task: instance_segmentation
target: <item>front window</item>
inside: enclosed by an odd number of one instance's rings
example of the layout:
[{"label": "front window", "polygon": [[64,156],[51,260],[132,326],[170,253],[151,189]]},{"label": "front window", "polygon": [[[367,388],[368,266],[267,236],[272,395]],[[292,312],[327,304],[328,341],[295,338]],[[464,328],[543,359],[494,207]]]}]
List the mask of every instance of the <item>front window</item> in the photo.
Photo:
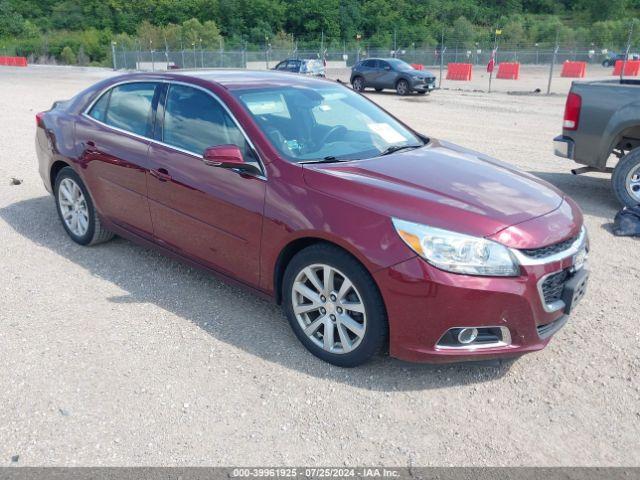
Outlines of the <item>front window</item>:
[{"label": "front window", "polygon": [[375,105],[360,95],[344,87],[329,84],[320,86],[279,87],[241,90],[234,93],[273,145],[285,158],[295,162],[314,160],[336,160],[359,159],[374,157],[394,149],[423,146],[424,142],[409,130]]},{"label": "front window", "polygon": [[202,90],[183,85],[174,84],[170,86],[167,97],[164,117],[162,139],[164,143],[200,155],[209,147],[228,144],[237,145],[241,149],[248,160],[253,160],[253,154],[243,135],[230,117],[218,102],[210,95]]}]

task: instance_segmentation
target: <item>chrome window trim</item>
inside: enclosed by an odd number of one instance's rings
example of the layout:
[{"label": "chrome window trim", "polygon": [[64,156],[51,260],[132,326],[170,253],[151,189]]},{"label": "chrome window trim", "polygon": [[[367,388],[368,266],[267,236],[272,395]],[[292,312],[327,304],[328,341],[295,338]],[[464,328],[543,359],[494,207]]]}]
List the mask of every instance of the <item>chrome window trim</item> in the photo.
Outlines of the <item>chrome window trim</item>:
[{"label": "chrome window trim", "polygon": [[583,225],[578,236],[574,242],[565,250],[546,257],[538,258],[529,257],[521,251],[514,248],[510,248],[511,253],[515,256],[519,263],[524,266],[543,265],[563,260],[578,253],[586,243],[587,233],[586,227]]},{"label": "chrome window trim", "polygon": [[114,88],[123,85],[137,83],[152,83],[165,84],[169,85],[174,84],[182,85],[200,90],[208,94],[219,104],[228,115],[242,134],[245,140],[254,151],[262,174],[258,175],[247,173],[253,177],[262,180],[267,180],[266,171],[262,158],[243,128],[229,109],[219,97],[214,93],[200,86],[185,82],[163,79],[152,80],[146,79],[134,79],[123,81],[110,85],[99,93],[81,113],[82,116],[96,123],[115,131],[127,134],[139,139],[152,142],[155,144],[169,148],[182,153],[190,155],[200,160],[204,159],[202,154],[201,154],[168,144],[159,140],[140,135],[105,123],[92,117],[89,112],[102,96],[106,94]]},{"label": "chrome window trim", "polygon": [[[509,328],[504,326],[485,326],[452,327],[448,328],[439,339],[435,346],[436,350],[458,350],[469,351],[486,349],[491,348],[498,348],[507,347],[512,344],[512,339]],[[444,336],[452,329],[463,329],[465,328],[489,328],[498,329],[501,331],[502,339],[501,341],[481,344],[473,344],[454,346],[440,345],[439,343]]]}]

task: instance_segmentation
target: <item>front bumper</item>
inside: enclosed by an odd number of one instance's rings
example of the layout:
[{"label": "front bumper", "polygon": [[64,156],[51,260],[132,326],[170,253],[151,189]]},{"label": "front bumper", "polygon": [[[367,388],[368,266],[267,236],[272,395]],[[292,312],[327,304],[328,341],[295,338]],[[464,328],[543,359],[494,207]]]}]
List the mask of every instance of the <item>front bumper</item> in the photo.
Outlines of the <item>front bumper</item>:
[{"label": "front bumper", "polygon": [[[408,361],[434,363],[516,357],[526,353],[543,349],[554,335],[566,322],[568,318],[563,308],[549,310],[542,299],[539,289],[540,280],[549,274],[573,267],[574,257],[570,256],[550,263],[523,266],[520,277],[478,277],[455,274],[436,269],[421,258],[416,257],[378,272],[374,275],[384,297],[389,320],[391,356]],[[450,328],[460,328],[507,327],[510,341],[490,346],[455,348],[444,348],[437,343]]]},{"label": "front bumper", "polygon": [[554,154],[560,157],[570,159],[574,159],[575,142],[571,138],[560,135],[554,138]]},{"label": "front bumper", "polygon": [[412,85],[412,90],[418,92],[429,92],[435,89],[435,82],[433,83],[429,83],[419,82]]}]

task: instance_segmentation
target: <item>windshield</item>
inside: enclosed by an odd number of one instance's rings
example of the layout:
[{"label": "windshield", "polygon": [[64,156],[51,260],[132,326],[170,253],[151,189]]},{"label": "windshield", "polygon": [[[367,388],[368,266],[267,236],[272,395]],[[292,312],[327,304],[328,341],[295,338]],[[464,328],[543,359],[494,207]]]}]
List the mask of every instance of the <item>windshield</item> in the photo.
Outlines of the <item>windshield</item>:
[{"label": "windshield", "polygon": [[411,71],[415,69],[409,64],[401,60],[395,59],[391,60],[387,60],[395,70],[400,71]]},{"label": "windshield", "polygon": [[342,86],[328,84],[320,86],[315,83],[311,86],[279,87],[233,91],[234,95],[239,99],[273,145],[286,159],[293,161],[359,159],[377,156],[393,148],[422,146],[424,142],[375,105],[360,95]]}]

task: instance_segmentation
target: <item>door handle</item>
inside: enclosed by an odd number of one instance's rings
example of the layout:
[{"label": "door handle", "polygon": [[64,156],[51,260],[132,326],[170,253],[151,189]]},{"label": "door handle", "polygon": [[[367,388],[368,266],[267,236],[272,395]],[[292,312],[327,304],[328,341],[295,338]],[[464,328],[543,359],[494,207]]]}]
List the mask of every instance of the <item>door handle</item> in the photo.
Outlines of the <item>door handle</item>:
[{"label": "door handle", "polygon": [[87,140],[85,144],[84,143],[85,151],[90,153],[92,152],[96,152],[97,150],[97,148],[95,142],[91,140]]},{"label": "door handle", "polygon": [[161,168],[157,169],[150,169],[149,173],[160,181],[164,182],[169,181],[172,179],[168,172],[169,171],[164,168]]}]

